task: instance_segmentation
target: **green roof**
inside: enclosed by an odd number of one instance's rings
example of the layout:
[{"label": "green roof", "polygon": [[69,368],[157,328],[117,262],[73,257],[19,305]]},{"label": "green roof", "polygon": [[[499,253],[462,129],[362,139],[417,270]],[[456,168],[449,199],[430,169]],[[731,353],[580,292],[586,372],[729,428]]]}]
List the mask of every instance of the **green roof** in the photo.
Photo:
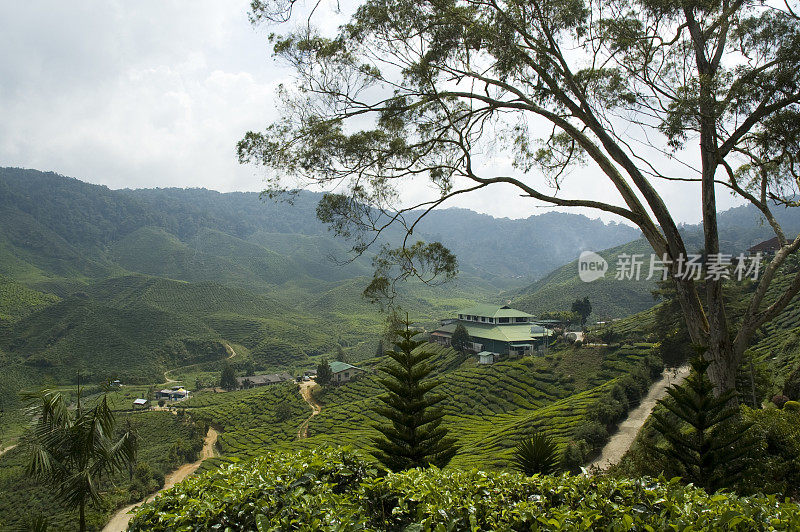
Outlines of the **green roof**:
[{"label": "green roof", "polygon": [[336,361],[330,361],[329,365],[333,373],[339,373],[339,372],[351,369],[361,369],[349,364],[344,362]]},{"label": "green roof", "polygon": [[[549,335],[550,331],[546,329],[532,333],[532,328],[531,324],[508,325],[499,325],[476,323],[472,323],[458,322],[466,327],[469,336],[473,339],[480,339],[480,338],[505,342],[520,342],[529,341],[534,338],[540,338]],[[457,324],[453,323],[441,327],[436,330],[452,334]]]},{"label": "green roof", "polygon": [[457,311],[459,315],[472,315],[486,317],[495,317],[493,318],[507,317],[511,318],[516,317],[533,317],[532,315],[506,306],[502,306],[485,304],[480,304],[467,308]]}]

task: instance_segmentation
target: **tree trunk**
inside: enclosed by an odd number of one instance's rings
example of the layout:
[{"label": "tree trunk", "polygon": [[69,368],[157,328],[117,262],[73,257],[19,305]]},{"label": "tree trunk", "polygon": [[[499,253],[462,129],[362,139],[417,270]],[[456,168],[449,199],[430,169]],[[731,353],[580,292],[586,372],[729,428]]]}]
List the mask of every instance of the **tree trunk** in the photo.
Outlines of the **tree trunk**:
[{"label": "tree trunk", "polygon": [[722,345],[709,345],[704,357],[712,363],[706,372],[709,378],[714,387],[714,393],[716,397],[722,394],[735,389],[736,376],[740,360],[730,342],[727,342]]},{"label": "tree trunk", "polygon": [[79,505],[79,528],[80,532],[85,532],[86,530],[85,506],[85,501],[81,501]]},{"label": "tree trunk", "polygon": [[[713,313],[709,310],[710,317],[706,314],[697,296],[697,292],[693,283],[689,281],[674,279],[676,289],[676,295],[682,310],[690,338],[695,345],[705,348],[704,358],[712,362],[707,371],[708,376],[714,387],[716,396],[731,390],[735,389],[735,378],[744,350],[744,343],[734,344],[730,342],[724,308],[716,307]],[[718,293],[713,295],[718,304],[722,304],[721,287],[717,286]]]}]

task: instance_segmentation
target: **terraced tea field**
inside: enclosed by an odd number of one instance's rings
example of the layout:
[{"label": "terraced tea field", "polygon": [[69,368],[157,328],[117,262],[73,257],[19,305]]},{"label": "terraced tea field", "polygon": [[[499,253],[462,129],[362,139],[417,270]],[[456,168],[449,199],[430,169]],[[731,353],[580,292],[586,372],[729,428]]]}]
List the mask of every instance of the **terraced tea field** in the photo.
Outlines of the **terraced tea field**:
[{"label": "terraced tea field", "polygon": [[[223,393],[203,392],[179,404],[192,418],[210,423],[221,431],[217,445],[220,451],[228,458],[242,459],[262,453],[267,447],[296,438],[297,428],[308,415],[309,411],[308,406],[298,393],[296,385],[291,382],[277,385]],[[204,463],[203,467],[211,466]]]},{"label": "terraced tea field", "polygon": [[[425,348],[434,352],[437,367],[454,367],[437,373],[442,385],[437,390],[446,397],[440,404],[445,413],[445,424],[459,441],[462,450],[452,464],[459,466],[503,467],[516,443],[535,430],[545,430],[554,435],[561,444],[566,444],[584,421],[588,409],[615,384],[615,380],[641,365],[652,346],[644,344],[616,349],[568,348],[544,357],[532,357],[498,362],[492,365],[476,365],[473,357],[466,359],[451,349],[427,343]],[[328,445],[348,445],[368,451],[376,433],[372,427],[379,419],[371,410],[381,389],[370,360],[368,372],[352,382],[339,386],[328,386],[315,396],[323,406],[322,412],[310,421],[308,439],[296,440],[297,429],[310,411],[293,384],[222,394],[203,394],[183,403],[195,418],[206,420],[224,429],[219,444],[224,457],[209,463],[247,458],[261,454],[268,448],[294,449]],[[278,403],[287,403],[291,415],[279,420],[275,414]],[[574,368],[582,369],[584,373],[575,373]]]}]

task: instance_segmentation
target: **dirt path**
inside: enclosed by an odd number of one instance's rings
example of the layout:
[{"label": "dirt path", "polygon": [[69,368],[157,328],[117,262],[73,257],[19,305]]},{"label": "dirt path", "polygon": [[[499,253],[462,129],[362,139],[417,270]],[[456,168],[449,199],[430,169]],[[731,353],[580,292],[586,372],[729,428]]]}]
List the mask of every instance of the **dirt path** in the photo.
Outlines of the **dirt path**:
[{"label": "dirt path", "polygon": [[[215,446],[219,434],[215,429],[210,427],[206,436],[203,448],[200,457],[196,462],[185,464],[181,466],[166,476],[164,487],[158,492],[171,488],[185,479],[196,471],[204,460],[212,457],[216,455]],[[157,496],[158,491],[144,500],[127,506],[119,510],[103,528],[103,532],[121,532],[126,530],[129,522],[132,517],[131,511],[145,502],[151,501]]]},{"label": "dirt path", "polygon": [[654,408],[658,400],[666,396],[666,389],[673,384],[679,384],[689,375],[689,366],[683,366],[675,370],[665,370],[661,379],[652,385],[647,395],[635,409],[631,411],[626,419],[620,424],[617,432],[613,434],[597,459],[589,465],[589,469],[605,470],[618,463],[631,446],[641,428]]},{"label": "dirt path", "polygon": [[226,342],[222,342],[226,350],[229,354],[230,355],[226,358],[229,360],[236,356],[236,353],[232,346]]},{"label": "dirt path", "polygon": [[[167,374],[178,369],[185,369],[199,364],[193,364],[188,366],[184,366],[170,370],[165,371],[164,374],[165,382],[168,384],[175,383],[180,381],[170,378]],[[228,360],[232,359],[237,354],[230,344],[226,342],[222,342],[228,354],[226,358]]]},{"label": "dirt path", "polygon": [[0,448],[0,456],[11,450],[17,446],[17,444],[13,444],[11,445],[6,447]]},{"label": "dirt path", "polygon": [[311,381],[301,382],[299,386],[299,391],[304,400],[308,403],[312,410],[311,414],[301,425],[298,430],[297,439],[303,439],[308,437],[308,429],[309,423],[313,417],[320,413],[322,409],[322,407],[314,398],[311,392],[313,387],[317,386],[315,382]]}]

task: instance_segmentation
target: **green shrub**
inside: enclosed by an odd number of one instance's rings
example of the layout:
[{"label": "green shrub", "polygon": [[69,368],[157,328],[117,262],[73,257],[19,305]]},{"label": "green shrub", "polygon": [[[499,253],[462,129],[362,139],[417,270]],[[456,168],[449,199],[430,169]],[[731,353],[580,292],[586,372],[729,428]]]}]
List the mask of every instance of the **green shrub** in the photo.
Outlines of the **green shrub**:
[{"label": "green shrub", "polygon": [[800,506],[764,496],[741,498],[726,492],[710,496],[702,490],[682,485],[676,480],[634,480],[564,475],[525,477],[518,473],[488,473],[473,469],[412,469],[399,473],[380,474],[371,464],[348,450],[315,449],[290,454],[276,453],[245,463],[227,466],[187,480],[142,507],[133,519],[128,530],[247,530],[276,530],[301,529],[349,531],[354,530],[556,530],[788,530],[800,528]]},{"label": "green shrub", "polygon": [[649,382],[644,373],[636,375],[626,375],[619,380],[619,384],[622,386],[629,404],[630,405],[634,405],[639,403],[642,397],[646,395],[649,388]]},{"label": "green shrub", "polygon": [[585,462],[591,451],[589,444],[584,440],[570,441],[566,447],[563,454],[561,467],[566,471],[573,473],[579,473],[581,467]]},{"label": "green shrub", "polygon": [[626,406],[619,401],[610,397],[604,397],[593,404],[587,411],[586,415],[589,420],[593,420],[598,422],[607,428],[613,426],[624,418],[627,410]]},{"label": "green shrub", "polygon": [[528,476],[531,476],[538,473],[543,474],[549,474],[555,472],[559,464],[559,460],[558,447],[556,441],[548,435],[542,432],[537,432],[530,437],[523,440],[518,444],[514,450],[512,461],[512,467]]},{"label": "green shrub", "polygon": [[609,438],[608,432],[605,426],[597,422],[590,422],[581,425],[576,431],[575,436],[575,440],[583,440],[590,446],[592,450],[599,450]]},{"label": "green shrub", "polygon": [[783,394],[787,396],[791,400],[800,401],[800,366],[797,366],[787,378],[784,384]]},{"label": "green shrub", "polygon": [[742,408],[743,417],[752,424],[750,431],[757,443],[756,449],[745,457],[745,470],[739,483],[734,487],[739,492],[745,494],[762,493],[796,497],[800,494],[800,420],[800,414],[787,409],[787,402],[783,410],[769,409],[769,410]]},{"label": "green shrub", "polygon": [[792,400],[791,400],[784,403],[783,410],[789,411],[800,412],[800,402]]}]

